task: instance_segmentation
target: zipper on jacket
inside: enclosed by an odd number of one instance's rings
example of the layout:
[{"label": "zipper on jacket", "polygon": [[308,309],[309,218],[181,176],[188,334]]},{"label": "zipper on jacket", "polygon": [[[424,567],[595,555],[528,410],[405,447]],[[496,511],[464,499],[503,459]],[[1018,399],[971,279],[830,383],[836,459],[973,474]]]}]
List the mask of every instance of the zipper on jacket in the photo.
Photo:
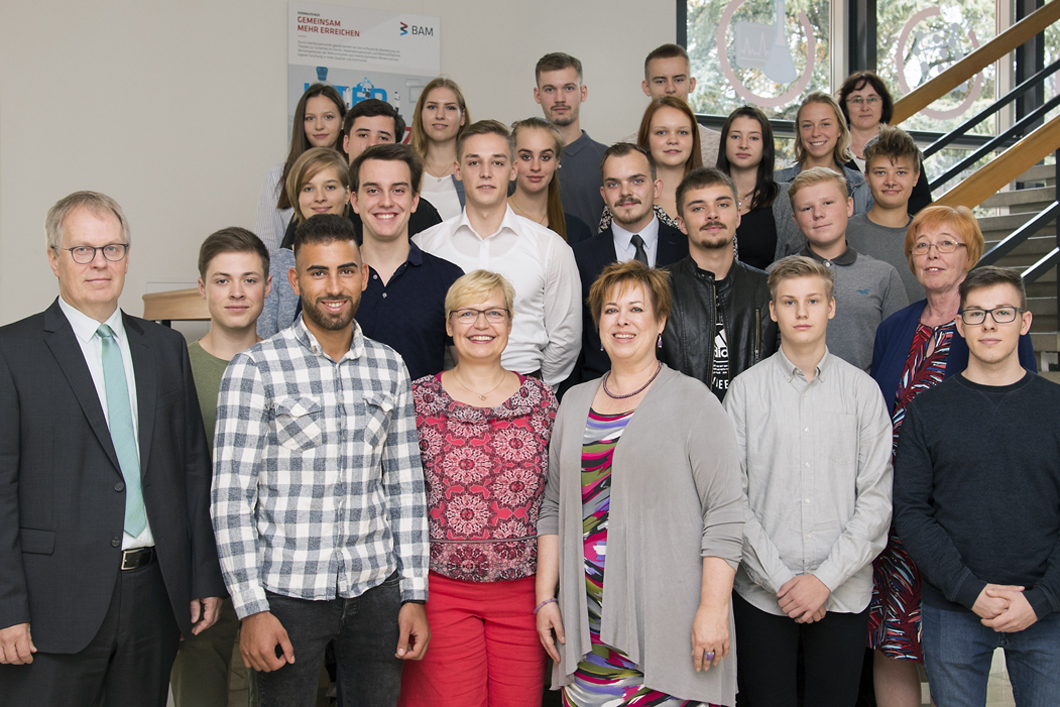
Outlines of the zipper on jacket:
[{"label": "zipper on jacket", "polygon": [[755,315],[754,342],[755,340],[754,349],[754,363],[760,362],[760,309],[755,307]]}]

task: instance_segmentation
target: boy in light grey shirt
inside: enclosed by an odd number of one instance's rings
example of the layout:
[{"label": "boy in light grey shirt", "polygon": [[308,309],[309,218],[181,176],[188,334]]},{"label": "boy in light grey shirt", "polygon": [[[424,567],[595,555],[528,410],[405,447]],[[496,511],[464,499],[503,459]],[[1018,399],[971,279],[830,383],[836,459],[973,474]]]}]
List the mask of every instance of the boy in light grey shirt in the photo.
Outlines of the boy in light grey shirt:
[{"label": "boy in light grey shirt", "polygon": [[753,705],[795,706],[797,659],[801,644],[804,658],[806,705],[853,705],[857,699],[872,589],[872,561],[885,546],[891,515],[891,424],[878,387],[868,375],[828,352],[827,331],[836,312],[833,270],[804,256],[791,256],[776,263],[769,277],[770,315],[778,324],[782,343],[778,353],[734,378],[724,404],[736,434],[746,499],[743,559],[735,577],[733,604],[737,637],[739,689]]}]

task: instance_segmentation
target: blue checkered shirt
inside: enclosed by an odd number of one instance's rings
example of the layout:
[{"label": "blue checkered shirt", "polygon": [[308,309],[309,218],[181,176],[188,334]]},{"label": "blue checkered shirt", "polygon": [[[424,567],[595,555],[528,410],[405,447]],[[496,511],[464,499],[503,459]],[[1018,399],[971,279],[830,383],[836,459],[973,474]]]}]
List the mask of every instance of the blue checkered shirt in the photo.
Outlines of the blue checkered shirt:
[{"label": "blue checkered shirt", "polygon": [[222,378],[218,402],[211,512],[223,574],[239,618],[270,609],[265,590],[292,597],[314,600],[354,597],[383,582],[394,570],[400,572],[402,601],[427,599],[428,537],[424,485],[409,377],[401,357],[389,347],[364,337],[356,323],[350,350],[337,362],[327,356],[300,318],[290,327],[234,357]]}]

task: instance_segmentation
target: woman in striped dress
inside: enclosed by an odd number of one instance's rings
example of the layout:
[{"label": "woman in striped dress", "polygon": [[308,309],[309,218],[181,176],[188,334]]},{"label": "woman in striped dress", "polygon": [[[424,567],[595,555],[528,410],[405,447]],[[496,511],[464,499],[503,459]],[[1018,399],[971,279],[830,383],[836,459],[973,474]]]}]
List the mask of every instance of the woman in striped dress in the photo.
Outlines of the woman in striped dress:
[{"label": "woman in striped dress", "polygon": [[577,386],[566,394],[555,424],[550,454],[549,477],[538,525],[537,625],[542,644],[557,663],[552,685],[563,685],[563,703],[570,707],[676,706],[735,703],[735,653],[731,650],[731,588],[742,547],[743,507],[734,434],[721,407],[704,384],[665,367],[654,354],[671,305],[666,274],[632,261],[607,267],[591,289],[589,302],[612,368],[602,379]]}]

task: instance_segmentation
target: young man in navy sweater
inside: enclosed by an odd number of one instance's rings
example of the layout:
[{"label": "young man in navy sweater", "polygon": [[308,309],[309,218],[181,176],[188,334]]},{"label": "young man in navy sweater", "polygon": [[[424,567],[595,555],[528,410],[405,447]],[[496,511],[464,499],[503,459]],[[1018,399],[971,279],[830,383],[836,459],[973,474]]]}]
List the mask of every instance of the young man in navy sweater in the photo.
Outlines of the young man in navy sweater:
[{"label": "young man in navy sweater", "polygon": [[966,370],[918,396],[908,408],[895,462],[894,504],[897,533],[923,575],[923,647],[932,696],[938,705],[985,705],[988,676],[993,650],[1002,646],[1017,706],[1055,704],[1060,691],[1060,429],[1060,386],[1025,370],[1019,363],[1018,340],[1032,326],[1020,273],[1003,268],[983,267],[971,271],[960,286],[961,310],[956,326],[970,353]]}]

